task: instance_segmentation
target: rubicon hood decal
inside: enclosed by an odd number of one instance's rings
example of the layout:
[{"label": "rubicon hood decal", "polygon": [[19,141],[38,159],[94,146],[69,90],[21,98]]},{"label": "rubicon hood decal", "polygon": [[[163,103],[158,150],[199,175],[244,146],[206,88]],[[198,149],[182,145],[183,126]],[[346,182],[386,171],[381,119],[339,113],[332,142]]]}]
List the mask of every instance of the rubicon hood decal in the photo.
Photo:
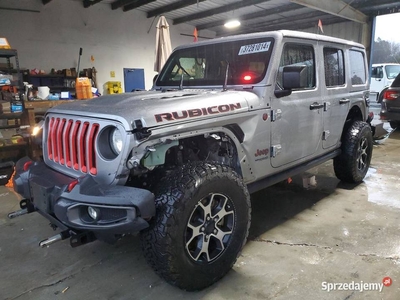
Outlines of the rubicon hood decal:
[{"label": "rubicon hood decal", "polygon": [[229,112],[241,108],[241,103],[236,103],[234,104],[227,104],[216,106],[212,106],[204,108],[198,108],[186,110],[169,112],[167,113],[155,114],[155,118],[156,122],[170,121],[183,119],[196,117],[209,115]]}]

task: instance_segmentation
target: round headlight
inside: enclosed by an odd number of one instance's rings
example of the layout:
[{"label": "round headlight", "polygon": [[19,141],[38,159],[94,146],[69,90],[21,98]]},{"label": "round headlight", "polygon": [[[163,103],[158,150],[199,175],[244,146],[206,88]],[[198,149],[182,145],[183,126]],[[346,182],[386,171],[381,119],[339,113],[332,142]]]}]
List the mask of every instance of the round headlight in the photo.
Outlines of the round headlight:
[{"label": "round headlight", "polygon": [[112,130],[111,135],[111,145],[113,150],[116,155],[119,155],[122,150],[123,143],[122,136],[122,135],[119,129],[116,128]]}]

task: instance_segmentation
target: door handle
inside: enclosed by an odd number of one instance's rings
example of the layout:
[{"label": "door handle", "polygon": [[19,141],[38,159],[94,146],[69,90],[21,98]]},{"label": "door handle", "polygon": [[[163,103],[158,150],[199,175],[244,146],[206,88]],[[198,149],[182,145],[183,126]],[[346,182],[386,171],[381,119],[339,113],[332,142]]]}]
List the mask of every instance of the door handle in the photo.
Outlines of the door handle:
[{"label": "door handle", "polygon": [[350,102],[350,99],[342,98],[344,99],[340,99],[339,102],[341,104],[346,104]]},{"label": "door handle", "polygon": [[324,107],[324,105],[316,102],[310,105],[310,110],[314,110],[319,109]]}]

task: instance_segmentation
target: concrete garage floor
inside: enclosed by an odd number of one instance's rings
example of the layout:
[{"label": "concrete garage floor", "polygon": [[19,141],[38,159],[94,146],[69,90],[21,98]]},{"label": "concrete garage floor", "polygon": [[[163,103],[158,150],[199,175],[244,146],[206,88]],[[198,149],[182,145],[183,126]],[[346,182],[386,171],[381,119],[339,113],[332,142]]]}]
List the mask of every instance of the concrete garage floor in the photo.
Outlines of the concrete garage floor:
[{"label": "concrete garage floor", "polygon": [[[113,245],[96,242],[75,249],[69,248],[69,241],[62,241],[44,249],[38,247],[39,241],[54,234],[47,221],[37,213],[30,214],[11,220],[7,219],[8,212],[18,209],[18,198],[12,190],[0,186],[0,299],[214,299],[394,299],[400,299],[400,197],[399,193],[400,143],[400,131],[396,131],[380,145],[374,145],[372,167],[364,183],[357,185],[341,184],[334,176],[331,161],[307,173],[316,175],[317,185],[314,189],[304,189],[301,176],[294,177],[292,183],[281,183],[252,195],[253,214],[249,240],[233,269],[220,281],[208,289],[198,292],[185,292],[169,285],[159,278],[146,263],[141,251],[138,237],[128,237]],[[322,283],[381,283],[385,276],[390,276],[393,281],[392,285],[380,291],[323,291]]]}]

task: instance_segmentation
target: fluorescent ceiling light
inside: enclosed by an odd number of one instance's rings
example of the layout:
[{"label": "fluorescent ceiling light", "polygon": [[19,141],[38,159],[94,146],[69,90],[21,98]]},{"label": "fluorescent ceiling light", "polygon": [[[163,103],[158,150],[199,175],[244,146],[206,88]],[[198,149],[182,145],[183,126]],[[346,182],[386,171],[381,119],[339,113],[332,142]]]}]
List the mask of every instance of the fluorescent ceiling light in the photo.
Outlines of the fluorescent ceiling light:
[{"label": "fluorescent ceiling light", "polygon": [[241,25],[240,21],[236,20],[232,20],[227,22],[223,25],[227,28],[235,28]]}]

